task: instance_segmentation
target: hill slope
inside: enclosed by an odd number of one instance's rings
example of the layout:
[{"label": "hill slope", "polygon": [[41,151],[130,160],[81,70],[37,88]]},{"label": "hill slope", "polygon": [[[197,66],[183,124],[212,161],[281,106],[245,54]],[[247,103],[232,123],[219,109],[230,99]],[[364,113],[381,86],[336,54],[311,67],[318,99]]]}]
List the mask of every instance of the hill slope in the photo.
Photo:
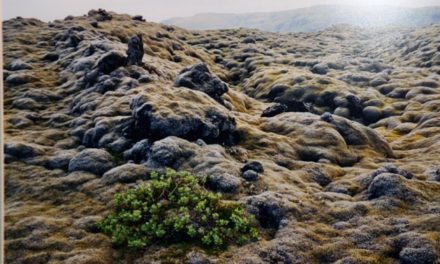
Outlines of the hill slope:
[{"label": "hill slope", "polygon": [[440,7],[409,8],[387,7],[371,7],[337,6],[330,5],[326,6],[316,6],[286,11],[261,13],[229,14],[203,13],[191,17],[181,18],[174,18],[163,21],[164,24],[174,25],[190,29],[213,29],[236,28],[242,27],[274,32],[310,32],[323,30],[333,25],[342,24],[349,24],[354,26],[367,27],[372,27],[392,25],[409,26],[424,26],[440,21]]},{"label": "hill slope", "polygon": [[[440,24],[416,29],[357,30],[351,27],[336,27],[319,33],[277,34],[245,29],[195,32],[148,22],[101,10],[79,17],[68,17],[48,24],[34,19],[13,19],[4,22],[5,115],[6,263],[333,263],[438,263],[440,246]],[[258,220],[263,237],[259,240],[239,247],[234,245],[223,252],[206,252],[185,240],[179,244],[150,246],[137,253],[112,246],[110,238],[96,231],[95,223],[109,213],[114,193],[149,181],[151,171],[171,168],[208,176],[207,189],[223,193],[225,202],[242,203]],[[140,62],[129,63],[126,54],[130,42],[130,62],[134,58],[132,37],[138,34],[142,36],[145,53]]]}]

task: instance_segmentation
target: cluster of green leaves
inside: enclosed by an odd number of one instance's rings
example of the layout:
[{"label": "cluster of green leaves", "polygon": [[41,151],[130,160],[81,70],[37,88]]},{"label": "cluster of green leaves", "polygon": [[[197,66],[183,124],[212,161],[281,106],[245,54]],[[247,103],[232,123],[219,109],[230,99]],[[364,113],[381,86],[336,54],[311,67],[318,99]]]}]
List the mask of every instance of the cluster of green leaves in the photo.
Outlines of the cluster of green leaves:
[{"label": "cluster of green leaves", "polygon": [[204,188],[204,181],[186,172],[177,172],[170,170],[163,174],[152,173],[150,181],[124,192],[116,194],[114,198],[114,211],[97,225],[102,232],[112,237],[113,243],[117,245],[137,249],[147,246],[153,243],[162,243],[185,242],[197,243],[205,247],[218,249],[223,248],[232,243],[240,244],[259,238],[259,233],[255,225],[255,219],[246,213],[242,206],[238,203],[221,201],[221,194],[210,192]]}]

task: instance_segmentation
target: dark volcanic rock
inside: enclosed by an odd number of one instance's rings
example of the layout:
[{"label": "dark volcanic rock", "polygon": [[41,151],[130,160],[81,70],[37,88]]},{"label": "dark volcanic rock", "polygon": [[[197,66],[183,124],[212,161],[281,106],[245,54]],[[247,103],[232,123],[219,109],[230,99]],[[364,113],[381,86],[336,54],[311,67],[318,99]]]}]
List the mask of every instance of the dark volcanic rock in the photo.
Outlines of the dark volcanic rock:
[{"label": "dark volcanic rock", "polygon": [[399,254],[399,260],[400,258],[402,264],[434,264],[436,261],[437,257],[435,253],[432,249],[428,248],[404,248]]},{"label": "dark volcanic rock", "polygon": [[194,145],[195,145],[183,139],[175,137],[167,137],[167,138],[157,141],[152,145],[148,161],[147,166],[155,168],[169,167],[174,169],[178,169],[182,163],[194,155],[195,155]]},{"label": "dark volcanic rock", "polygon": [[264,170],[263,166],[260,162],[256,161],[253,161],[248,163],[240,169],[242,173],[248,171],[248,170],[252,170],[258,173],[260,173],[264,172]]},{"label": "dark volcanic rock", "polygon": [[127,56],[128,62],[127,60],[128,65],[142,65],[142,59],[144,55],[144,51],[143,44],[142,36],[143,35],[139,34],[138,35],[132,36],[129,41],[128,44]]},{"label": "dark volcanic rock", "polygon": [[429,181],[436,181],[440,182],[440,168],[438,167],[436,167],[432,169],[428,172],[427,179]]},{"label": "dark volcanic rock", "polygon": [[61,169],[65,170],[68,169],[69,164],[72,158],[73,160],[74,156],[75,158],[76,152],[70,151],[59,151],[55,153],[54,154],[49,160],[47,164],[48,167],[51,168],[57,169]]},{"label": "dark volcanic rock", "polygon": [[50,52],[46,54],[42,57],[42,60],[49,61],[57,61],[59,58],[59,54],[54,52]]},{"label": "dark volcanic rock", "polygon": [[413,174],[411,172],[401,169],[395,165],[393,164],[388,164],[378,169],[372,173],[372,177],[375,177],[384,173],[389,173],[401,175],[407,179],[411,179],[413,178]]},{"label": "dark volcanic rock", "polygon": [[147,20],[144,19],[142,15],[136,15],[131,18],[136,21],[140,21],[144,22]]},{"label": "dark volcanic rock", "polygon": [[18,142],[9,142],[4,145],[4,153],[19,158],[24,158],[33,157],[37,155],[41,155],[42,154],[44,150],[40,147],[37,145],[28,143]]},{"label": "dark volcanic rock", "polygon": [[242,173],[242,176],[245,180],[250,181],[254,181],[258,180],[259,175],[258,174],[256,171],[252,170],[246,170],[246,171]]},{"label": "dark volcanic rock", "polygon": [[97,10],[91,10],[88,12],[88,16],[92,17],[98,21],[107,21],[112,20],[113,16],[107,11],[103,9],[99,9]]},{"label": "dark volcanic rock", "polygon": [[222,102],[221,96],[228,91],[228,86],[222,81],[216,77],[211,74],[208,68],[205,64],[199,64],[186,68],[179,73],[175,82],[175,87],[186,87],[192,89],[201,91],[207,94],[213,98],[217,101]]},{"label": "dark volcanic rock", "polygon": [[373,106],[369,106],[363,109],[363,114],[364,118],[368,123],[372,123],[376,122],[382,118],[383,117],[383,113],[382,112],[379,108]]},{"label": "dark volcanic rock", "polygon": [[329,69],[327,65],[325,64],[317,64],[313,66],[311,70],[314,73],[322,75],[328,74],[327,73]]},{"label": "dark volcanic rock", "polygon": [[135,162],[142,162],[147,160],[148,158],[148,153],[150,149],[151,145],[150,141],[147,139],[143,139],[138,142],[134,145],[128,150],[127,150],[123,153],[124,159],[128,160],[132,160]]},{"label": "dark volcanic rock", "polygon": [[30,64],[26,63],[20,59],[18,59],[13,61],[12,61],[8,67],[9,70],[14,71],[30,69],[32,69],[32,66]]},{"label": "dark volcanic rock", "polygon": [[33,76],[29,74],[23,73],[15,73],[17,74],[12,74],[7,77],[5,81],[6,81],[6,83],[13,85],[20,85],[36,81],[37,79]]},{"label": "dark volcanic rock", "polygon": [[288,109],[286,105],[278,103],[275,104],[267,108],[262,112],[261,116],[264,117],[272,117],[287,111],[287,109]]},{"label": "dark volcanic rock", "polygon": [[96,63],[95,67],[99,69],[102,72],[106,74],[110,74],[110,73],[118,68],[127,64],[127,59],[122,53],[114,51],[111,51],[107,53],[101,56],[101,57]]},{"label": "dark volcanic rock", "polygon": [[83,171],[90,172],[97,175],[101,175],[115,166],[113,157],[106,151],[101,149],[86,149],[82,151],[70,161],[68,168],[69,172],[76,171]]},{"label": "dark volcanic rock", "polygon": [[134,98],[131,104],[133,111],[133,117],[135,121],[134,129],[138,136],[142,138],[153,138],[160,139],[169,136],[175,136],[191,140],[203,139],[208,142],[226,142],[231,140],[235,130],[235,119],[229,116],[226,111],[216,107],[207,107],[201,112],[199,111],[195,112],[185,111],[185,114],[181,114],[177,111],[172,114],[162,114],[160,106],[150,102],[145,95],[141,95]]},{"label": "dark volcanic rock", "polygon": [[255,216],[260,223],[262,227],[267,228],[279,228],[281,220],[286,216],[287,210],[284,205],[280,198],[276,193],[269,192],[265,192],[258,195],[252,196],[246,198],[246,206],[248,211]]},{"label": "dark volcanic rock", "polygon": [[393,239],[392,243],[396,250],[398,254],[399,259],[402,264],[435,264],[439,257],[433,245],[432,241],[425,236],[415,232],[407,232],[400,235]]},{"label": "dark volcanic rock", "polygon": [[306,103],[299,101],[295,99],[290,98],[286,96],[282,96],[280,97],[275,99],[275,102],[279,103],[287,107],[287,110],[285,111],[292,112],[306,112],[310,111],[310,110]]},{"label": "dark volcanic rock", "polygon": [[374,178],[374,179],[371,183],[368,189],[368,198],[373,199],[383,197],[390,197],[400,199],[406,201],[415,201],[415,195],[413,191],[405,184],[406,179],[400,175],[388,173],[384,173]]},{"label": "dark volcanic rock", "polygon": [[226,193],[236,193],[241,185],[241,180],[237,177],[227,173],[223,173],[225,174],[220,174],[212,175],[208,176],[207,183],[208,187],[216,191],[218,191]]},{"label": "dark volcanic rock", "polygon": [[128,163],[114,168],[108,171],[101,176],[101,181],[107,184],[112,184],[118,182],[125,183],[134,182],[140,179],[146,180],[149,176],[149,171],[145,166],[136,164],[132,164]]}]

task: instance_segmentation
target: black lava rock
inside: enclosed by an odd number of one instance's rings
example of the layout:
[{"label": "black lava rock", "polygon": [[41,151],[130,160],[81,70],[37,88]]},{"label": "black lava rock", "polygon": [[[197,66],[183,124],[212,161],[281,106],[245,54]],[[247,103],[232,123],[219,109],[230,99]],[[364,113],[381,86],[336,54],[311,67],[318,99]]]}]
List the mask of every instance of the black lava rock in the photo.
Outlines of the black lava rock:
[{"label": "black lava rock", "polygon": [[97,61],[96,66],[99,70],[101,72],[107,74],[109,74],[116,69],[127,64],[127,59],[124,55],[119,52],[113,51],[111,51],[101,56],[101,58]]},{"label": "black lava rock", "polygon": [[57,61],[60,56],[61,55],[57,55],[59,54],[52,52],[51,52],[47,53],[47,54],[43,56],[42,60],[49,61]]},{"label": "black lava rock", "polygon": [[146,21],[143,17],[142,15],[136,15],[132,17],[132,20],[145,22]]},{"label": "black lava rock", "polygon": [[219,102],[223,102],[220,96],[228,91],[228,86],[222,81],[218,78],[212,75],[206,65],[202,63],[183,69],[179,74],[175,82],[175,87],[185,87],[196,90],[201,91],[207,94]]},{"label": "black lava rock", "polygon": [[262,117],[272,117],[287,111],[287,109],[288,109],[286,105],[278,103],[276,103],[269,107],[264,110],[261,116]]},{"label": "black lava rock", "polygon": [[278,194],[270,192],[265,192],[258,195],[252,196],[246,198],[246,207],[249,213],[253,214],[260,223],[263,228],[272,228],[279,229],[281,221],[286,217],[287,211],[282,200],[280,198]]},{"label": "black lava rock", "polygon": [[128,44],[127,56],[128,62],[127,60],[128,65],[142,65],[142,59],[144,55],[144,51],[143,44],[142,36],[143,35],[139,34],[138,35],[132,36],[129,41]]},{"label": "black lava rock", "polygon": [[330,123],[334,121],[332,114],[328,112],[325,112],[325,113],[321,115],[320,119],[323,121]]},{"label": "black lava rock", "polygon": [[260,162],[256,161],[252,161],[254,162],[247,163],[242,169],[241,167],[241,172],[244,173],[245,171],[252,170],[258,173],[260,173],[264,172],[264,170],[263,166]]},{"label": "black lava rock", "polygon": [[88,12],[88,16],[93,17],[98,21],[107,21],[112,20],[112,15],[110,13],[103,9],[99,9],[97,10],[91,10]]},{"label": "black lava rock", "polygon": [[405,185],[405,178],[400,175],[388,173],[383,173],[375,178],[371,183],[368,189],[368,199],[374,199],[382,197],[395,198],[406,201],[414,201],[415,199],[414,193]]},{"label": "black lava rock", "polygon": [[323,64],[317,64],[313,66],[311,70],[314,73],[322,75],[328,74],[327,73],[329,69],[327,65]]},{"label": "black lava rock", "polygon": [[257,181],[259,176],[257,172],[253,170],[248,170],[244,172],[243,171],[242,176],[243,178],[248,181]]},{"label": "black lava rock", "polygon": [[123,153],[123,156],[125,160],[132,160],[138,163],[141,162],[146,161],[148,158],[148,153],[151,146],[151,142],[147,139],[143,139],[138,142],[131,148]]},{"label": "black lava rock", "polygon": [[90,172],[97,175],[101,175],[115,166],[113,157],[106,151],[101,149],[86,149],[82,151],[70,161],[68,168],[69,172],[76,171],[83,171]]},{"label": "black lava rock", "polygon": [[384,166],[383,167],[376,170],[372,173],[372,177],[375,177],[381,174],[386,173],[391,173],[400,175],[408,179],[412,179],[413,178],[413,174],[411,172],[398,168],[396,165],[392,164],[388,164]]},{"label": "black lava rock", "polygon": [[207,184],[209,188],[215,191],[218,191],[226,193],[236,193],[240,187],[241,186],[241,182],[240,178],[237,177],[227,173],[222,173],[224,174],[220,174],[210,175],[207,180]]},{"label": "black lava rock", "polygon": [[236,135],[235,131],[236,125],[235,119],[223,112],[213,108],[206,111],[202,116],[198,115],[190,116],[191,115],[183,116],[176,115],[174,116],[164,116],[143,96],[136,96],[131,103],[131,109],[133,110],[134,126],[134,133],[133,137],[140,138],[161,139],[170,136],[175,136],[190,140],[202,139],[209,143],[219,143],[232,144]]}]

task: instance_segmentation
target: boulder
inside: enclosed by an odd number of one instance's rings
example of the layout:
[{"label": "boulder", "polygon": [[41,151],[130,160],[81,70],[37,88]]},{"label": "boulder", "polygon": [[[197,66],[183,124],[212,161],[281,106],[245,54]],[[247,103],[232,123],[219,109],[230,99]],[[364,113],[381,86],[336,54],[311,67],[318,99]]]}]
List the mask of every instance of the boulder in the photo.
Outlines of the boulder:
[{"label": "boulder", "polygon": [[32,69],[32,66],[29,64],[25,62],[20,59],[16,59],[9,64],[8,69],[12,71],[26,70],[31,69]]},{"label": "boulder", "polygon": [[399,259],[400,259],[402,264],[432,264],[436,263],[437,256],[435,252],[430,248],[405,248],[400,251],[399,255]]},{"label": "boulder", "polygon": [[246,198],[246,208],[249,213],[253,214],[260,223],[263,228],[273,228],[278,229],[282,220],[286,215],[288,211],[284,201],[282,200],[282,196],[278,194],[268,191],[259,194],[254,196],[250,196]]},{"label": "boulder", "polygon": [[287,111],[288,109],[288,107],[284,104],[276,103],[267,108],[262,112],[261,117],[272,117]]},{"label": "boulder", "polygon": [[13,107],[19,109],[26,109],[31,111],[35,111],[36,110],[41,109],[41,105],[31,98],[19,98],[15,100],[14,100],[12,104]]},{"label": "boulder", "polygon": [[371,86],[376,87],[387,83],[388,82],[387,79],[381,76],[377,77],[371,80],[370,83]]},{"label": "boulder", "polygon": [[44,153],[44,149],[38,145],[30,143],[20,142],[6,142],[4,146],[4,153],[11,156],[18,158],[25,158],[34,157],[38,155],[42,155]]},{"label": "boulder", "polygon": [[350,110],[348,108],[344,107],[338,107],[334,110],[334,114],[342,117],[347,118],[349,119],[351,116],[350,114]]},{"label": "boulder", "polygon": [[71,160],[72,159],[77,155],[76,151],[66,150],[62,150],[55,152],[49,159],[47,165],[47,167],[54,169],[68,169],[69,164]]},{"label": "boulder", "polygon": [[433,167],[435,168],[431,168],[427,173],[427,180],[430,181],[435,181],[440,182],[440,167]]},{"label": "boulder", "polygon": [[109,12],[103,9],[100,9],[96,10],[91,10],[88,12],[88,16],[92,17],[97,21],[107,21],[112,20],[113,17],[112,16]]},{"label": "boulder", "polygon": [[243,173],[249,170],[252,170],[258,173],[260,173],[264,172],[264,170],[263,166],[260,162],[256,161],[253,161],[246,164],[246,165],[241,168],[241,172]]},{"label": "boulder", "polygon": [[240,187],[241,185],[241,179],[228,173],[222,173],[224,174],[219,174],[209,175],[207,179],[207,183],[208,187],[215,191],[218,191],[226,193],[236,193]]},{"label": "boulder", "polygon": [[140,95],[134,98],[131,104],[131,109],[133,110],[134,128],[135,137],[143,138],[160,139],[170,136],[175,136],[191,140],[202,139],[209,143],[218,142],[232,142],[236,124],[235,120],[224,108],[214,105],[210,102],[202,98],[198,98],[193,102],[190,101],[177,104],[173,98],[181,95],[187,97],[198,97],[187,92],[182,90],[172,95],[168,95],[158,98],[151,94],[147,95]]},{"label": "boulder", "polygon": [[388,173],[384,173],[374,178],[367,190],[369,200],[383,197],[396,198],[401,200],[410,202],[415,200],[415,193],[407,186],[406,182],[407,180],[403,176],[396,174]]},{"label": "boulder", "polygon": [[32,82],[35,82],[37,79],[33,76],[26,73],[16,73],[8,76],[5,81],[7,84],[14,85],[20,85]]},{"label": "boulder", "polygon": [[99,70],[99,71],[105,74],[109,74],[118,68],[127,64],[127,58],[122,53],[115,51],[111,51],[102,55],[95,64],[94,68],[100,69]]},{"label": "boulder", "polygon": [[201,63],[184,69],[179,73],[175,82],[175,87],[184,87],[204,92],[219,102],[223,102],[221,97],[224,93],[228,92],[228,88],[227,84],[222,81],[218,78],[211,74],[206,64]]},{"label": "boulder", "polygon": [[432,241],[425,236],[421,234],[414,232],[407,232],[397,236],[392,240],[392,244],[397,252],[401,264],[435,264],[438,259],[438,255]]},{"label": "boulder", "polygon": [[369,123],[374,123],[378,121],[383,117],[383,113],[381,109],[377,107],[373,106],[369,106],[363,109],[363,116],[366,122]]},{"label": "boulder", "polygon": [[142,15],[136,15],[132,17],[132,20],[144,22],[146,21],[143,17]]},{"label": "boulder", "polygon": [[42,60],[47,61],[57,61],[59,58],[59,54],[54,52],[50,52],[46,54],[42,57]]},{"label": "boulder", "polygon": [[319,63],[319,64],[314,65],[311,70],[313,73],[323,75],[328,74],[326,73],[330,70],[329,69],[327,65],[323,63]]},{"label": "boulder", "polygon": [[108,171],[101,176],[101,181],[106,184],[113,184],[118,182],[123,183],[135,182],[140,179],[148,179],[149,175],[149,171],[145,166],[136,164],[132,164],[128,163],[114,168]]},{"label": "boulder", "polygon": [[243,39],[242,42],[242,43],[249,44],[254,43],[256,42],[254,38],[252,37],[247,37]]},{"label": "boulder", "polygon": [[139,141],[130,148],[123,153],[123,156],[125,160],[133,160],[133,161],[138,163],[146,161],[148,158],[148,154],[151,146],[151,142],[147,139],[144,139]]},{"label": "boulder", "polygon": [[190,158],[195,155],[198,146],[183,139],[176,137],[168,137],[161,140],[157,141],[152,145],[147,164],[148,167],[157,168],[169,167],[177,170],[184,162]]},{"label": "boulder", "polygon": [[142,59],[144,55],[144,51],[143,44],[142,36],[143,35],[139,34],[138,35],[132,36],[129,41],[128,43],[127,58],[127,64],[130,65],[142,65]]},{"label": "boulder", "polygon": [[76,171],[84,171],[92,173],[97,175],[101,175],[115,166],[114,160],[112,156],[106,151],[102,149],[97,149],[89,148],[91,149],[86,149],[82,151],[72,159],[69,163],[68,170],[69,172]]},{"label": "boulder", "polygon": [[413,178],[413,174],[410,172],[402,169],[393,164],[388,164],[376,170],[371,174],[373,178],[384,173],[391,173],[400,175],[406,178],[407,179],[411,179]]},{"label": "boulder", "polygon": [[257,172],[253,170],[246,170],[246,171],[242,173],[242,177],[247,181],[257,181],[259,176]]},{"label": "boulder", "polygon": [[359,117],[362,115],[363,111],[363,107],[359,98],[359,97],[356,96],[352,94],[348,94],[350,95],[347,95],[345,99],[346,99],[347,103],[347,107],[350,111],[351,115],[355,117]]}]

